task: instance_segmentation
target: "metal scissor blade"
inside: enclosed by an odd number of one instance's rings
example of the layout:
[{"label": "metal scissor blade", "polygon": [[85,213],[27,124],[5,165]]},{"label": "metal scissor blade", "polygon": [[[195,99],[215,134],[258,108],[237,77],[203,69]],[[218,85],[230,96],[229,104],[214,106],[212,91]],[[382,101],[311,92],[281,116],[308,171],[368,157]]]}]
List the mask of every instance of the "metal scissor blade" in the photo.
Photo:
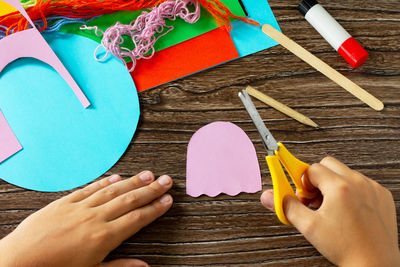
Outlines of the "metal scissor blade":
[{"label": "metal scissor blade", "polygon": [[238,95],[246,109],[253,122],[257,129],[262,139],[264,145],[267,151],[268,151],[268,155],[274,155],[274,151],[278,150],[278,146],[277,142],[268,129],[265,125],[259,114],[246,90],[242,90]]}]

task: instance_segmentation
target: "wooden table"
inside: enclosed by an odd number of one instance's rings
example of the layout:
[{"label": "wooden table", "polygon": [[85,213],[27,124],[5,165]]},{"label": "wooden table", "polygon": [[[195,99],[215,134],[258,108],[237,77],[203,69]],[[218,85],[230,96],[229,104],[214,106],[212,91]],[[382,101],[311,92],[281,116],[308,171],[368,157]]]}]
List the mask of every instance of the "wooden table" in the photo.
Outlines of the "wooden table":
[{"label": "wooden table", "polygon": [[[389,188],[393,193],[398,214],[400,214],[400,8],[399,0],[370,1],[352,0],[322,1],[325,8],[371,53],[368,62],[354,71],[305,20],[296,9],[298,1],[269,1],[284,33],[295,40],[342,73],[384,101],[386,107],[381,113],[372,110],[319,73],[279,46],[223,65],[140,94],[142,113],[139,128],[132,143],[123,157],[106,175],[117,173],[127,177],[144,169],[151,169],[158,175],[167,173],[174,178],[175,184],[171,192],[176,201],[173,208],[164,216],[127,241],[111,254],[110,258],[122,256],[137,257],[145,260],[154,266],[263,266],[272,265],[331,266],[294,228],[281,225],[273,213],[266,211],[259,202],[260,194],[243,194],[233,197],[222,195],[215,198],[205,197],[193,198],[185,195],[186,151],[188,142],[193,133],[202,126],[215,121],[231,121],[244,129],[256,146],[261,168],[264,189],[271,188],[270,176],[264,160],[265,152],[259,136],[237,96],[238,91],[247,85],[251,85],[313,119],[321,128],[315,129],[302,125],[257,101],[256,106],[274,135],[285,143],[296,156],[309,163],[317,162],[327,155],[331,155]],[[43,193],[27,191],[0,181],[0,238],[14,229],[25,217],[66,193]]]}]

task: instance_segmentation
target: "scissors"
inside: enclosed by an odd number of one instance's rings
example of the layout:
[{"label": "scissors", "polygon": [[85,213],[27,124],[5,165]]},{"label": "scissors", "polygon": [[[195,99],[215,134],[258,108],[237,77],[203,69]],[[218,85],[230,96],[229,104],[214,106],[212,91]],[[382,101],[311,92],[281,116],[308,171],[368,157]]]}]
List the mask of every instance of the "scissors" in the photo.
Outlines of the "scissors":
[{"label": "scissors", "polygon": [[286,196],[296,197],[296,196],[283,170],[282,165],[283,165],[290,176],[295,186],[300,197],[308,199],[312,199],[316,196],[317,192],[310,192],[305,189],[302,182],[302,176],[309,167],[309,165],[298,159],[289,152],[282,143],[278,143],[265,125],[246,90],[242,90],[238,95],[256,127],[262,139],[263,144],[267,151],[268,155],[266,159],[271,175],[273,186],[274,194],[275,210],[278,218],[284,225],[292,225],[287,219],[284,213],[283,206],[283,201]]}]

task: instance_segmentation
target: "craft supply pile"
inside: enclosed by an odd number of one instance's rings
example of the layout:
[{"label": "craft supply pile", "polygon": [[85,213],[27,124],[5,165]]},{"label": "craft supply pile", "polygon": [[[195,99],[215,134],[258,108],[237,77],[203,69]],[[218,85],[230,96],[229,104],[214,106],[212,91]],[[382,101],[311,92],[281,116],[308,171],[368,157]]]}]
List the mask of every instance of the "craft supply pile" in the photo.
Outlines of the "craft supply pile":
[{"label": "craft supply pile", "polygon": [[[140,116],[139,98],[138,93],[226,62],[258,52],[279,44],[372,108],[378,111],[384,107],[382,102],[283,34],[266,0],[109,0],[105,1],[91,0],[84,1],[74,0],[0,0],[0,177],[10,183],[32,190],[53,192],[72,189],[90,182],[108,171],[119,159],[132,141]],[[190,140],[187,153],[187,194],[194,197],[205,194],[211,197],[224,193],[234,196],[241,192],[254,193],[262,190],[260,168],[255,148],[243,129],[229,122],[214,122],[199,129]],[[302,192],[301,176],[309,166],[291,155],[282,144],[275,141],[253,104],[250,95],[302,123],[315,128],[319,127],[313,120],[270,97],[265,93],[249,86],[238,95],[260,134],[268,154],[266,158],[274,184],[276,212],[283,223],[288,224],[282,210],[282,201],[285,195],[294,195],[281,166],[285,167],[302,197],[311,197],[313,192]],[[303,0],[298,7],[300,11],[311,24],[354,69],[360,66],[369,58],[366,51],[316,0]]]}]

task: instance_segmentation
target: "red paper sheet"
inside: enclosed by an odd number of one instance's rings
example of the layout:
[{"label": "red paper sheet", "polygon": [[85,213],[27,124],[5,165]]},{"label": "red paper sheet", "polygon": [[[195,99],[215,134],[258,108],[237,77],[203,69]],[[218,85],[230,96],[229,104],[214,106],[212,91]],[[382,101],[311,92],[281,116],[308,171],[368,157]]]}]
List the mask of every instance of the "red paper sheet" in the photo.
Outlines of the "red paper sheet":
[{"label": "red paper sheet", "polygon": [[162,50],[154,54],[151,59],[139,61],[135,69],[131,74],[137,88],[138,92],[163,84],[211,67],[239,57],[238,52],[228,32],[221,27],[188,40],[179,44]]}]

